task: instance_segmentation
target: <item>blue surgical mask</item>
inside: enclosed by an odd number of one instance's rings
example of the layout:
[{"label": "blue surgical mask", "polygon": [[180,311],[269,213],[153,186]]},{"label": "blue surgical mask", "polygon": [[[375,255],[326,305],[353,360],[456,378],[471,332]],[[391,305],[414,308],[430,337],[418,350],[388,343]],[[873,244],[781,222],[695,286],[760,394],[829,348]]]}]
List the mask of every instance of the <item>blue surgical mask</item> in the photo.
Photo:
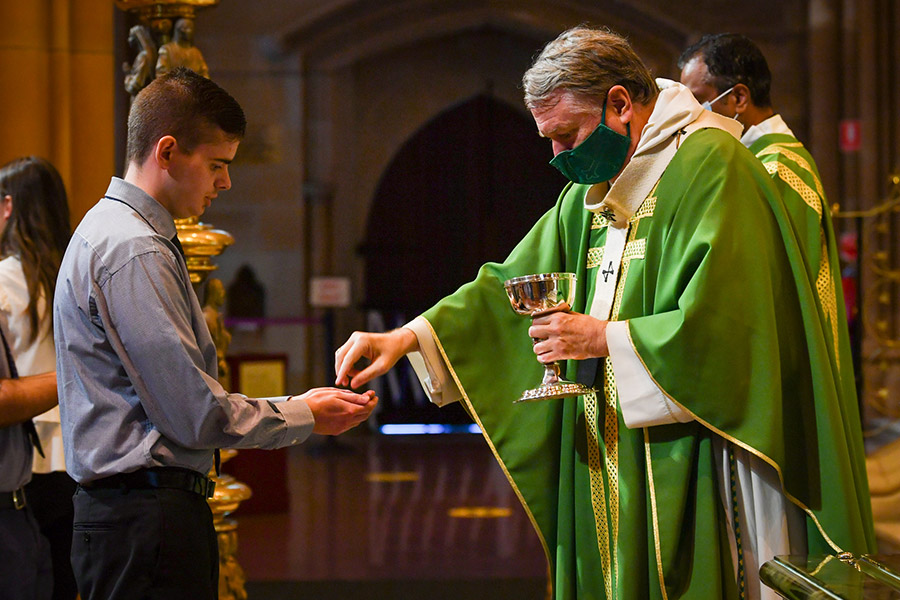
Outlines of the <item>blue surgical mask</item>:
[{"label": "blue surgical mask", "polygon": [[606,102],[604,101],[601,122],[593,132],[576,147],[558,153],[549,163],[557,169],[570,181],[582,184],[593,184],[608,181],[623,169],[631,142],[630,133],[630,123],[626,124],[628,135],[623,135],[613,130],[605,124]]},{"label": "blue surgical mask", "polygon": [[712,111],[712,105],[716,103],[716,102],[729,94],[734,89],[734,85],[732,87],[722,93],[712,100],[704,102],[701,105],[704,109]]}]

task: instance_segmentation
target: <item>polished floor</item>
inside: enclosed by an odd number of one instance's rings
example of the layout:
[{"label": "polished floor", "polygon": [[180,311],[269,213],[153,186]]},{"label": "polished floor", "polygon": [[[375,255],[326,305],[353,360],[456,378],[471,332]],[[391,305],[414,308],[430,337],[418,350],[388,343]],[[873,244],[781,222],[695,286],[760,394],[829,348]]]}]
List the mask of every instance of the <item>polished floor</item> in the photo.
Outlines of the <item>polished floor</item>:
[{"label": "polished floor", "polygon": [[[394,436],[362,432],[333,439],[320,438],[284,451],[286,476],[287,504],[275,512],[235,513],[239,523],[239,561],[247,577],[250,600],[293,598],[430,598],[543,598],[546,587],[546,562],[541,544],[511,487],[482,437],[477,434]],[[258,496],[269,493],[265,484],[249,482]]]}]

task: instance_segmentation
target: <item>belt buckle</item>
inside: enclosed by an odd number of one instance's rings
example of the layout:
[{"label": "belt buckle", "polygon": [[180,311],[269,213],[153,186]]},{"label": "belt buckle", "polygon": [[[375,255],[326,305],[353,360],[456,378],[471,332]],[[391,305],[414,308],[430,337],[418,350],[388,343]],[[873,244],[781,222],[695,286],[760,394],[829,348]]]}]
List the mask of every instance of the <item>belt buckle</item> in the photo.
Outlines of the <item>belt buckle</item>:
[{"label": "belt buckle", "polygon": [[21,510],[25,508],[26,504],[25,492],[23,488],[20,488],[12,492],[13,505],[16,510]]},{"label": "belt buckle", "polygon": [[207,478],[205,482],[205,495],[207,499],[213,499],[216,485],[214,480]]}]

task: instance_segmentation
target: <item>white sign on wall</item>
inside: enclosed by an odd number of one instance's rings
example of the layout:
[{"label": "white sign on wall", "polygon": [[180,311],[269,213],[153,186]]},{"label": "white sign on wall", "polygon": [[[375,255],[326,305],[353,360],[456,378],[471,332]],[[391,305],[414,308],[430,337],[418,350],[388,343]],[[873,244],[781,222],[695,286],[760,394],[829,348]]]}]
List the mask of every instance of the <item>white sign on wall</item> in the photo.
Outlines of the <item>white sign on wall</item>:
[{"label": "white sign on wall", "polygon": [[322,308],[347,307],[351,304],[351,283],[349,277],[335,277],[317,276],[310,279],[309,294],[309,302],[313,307]]}]

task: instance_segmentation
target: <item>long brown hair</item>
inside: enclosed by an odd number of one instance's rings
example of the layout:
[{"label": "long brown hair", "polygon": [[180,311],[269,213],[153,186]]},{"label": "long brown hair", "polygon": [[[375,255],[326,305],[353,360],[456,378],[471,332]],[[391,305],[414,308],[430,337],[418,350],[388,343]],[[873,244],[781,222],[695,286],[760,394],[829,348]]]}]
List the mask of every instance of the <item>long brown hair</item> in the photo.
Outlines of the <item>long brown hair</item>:
[{"label": "long brown hair", "polygon": [[30,156],[17,159],[0,168],[0,201],[8,195],[12,198],[12,211],[0,238],[0,251],[4,255],[18,255],[22,265],[29,295],[27,311],[31,328],[31,342],[37,338],[39,331],[38,301],[43,293],[48,311],[52,310],[55,285],[61,261],[71,235],[69,211],[66,191],[61,177],[55,167],[45,159]]}]

